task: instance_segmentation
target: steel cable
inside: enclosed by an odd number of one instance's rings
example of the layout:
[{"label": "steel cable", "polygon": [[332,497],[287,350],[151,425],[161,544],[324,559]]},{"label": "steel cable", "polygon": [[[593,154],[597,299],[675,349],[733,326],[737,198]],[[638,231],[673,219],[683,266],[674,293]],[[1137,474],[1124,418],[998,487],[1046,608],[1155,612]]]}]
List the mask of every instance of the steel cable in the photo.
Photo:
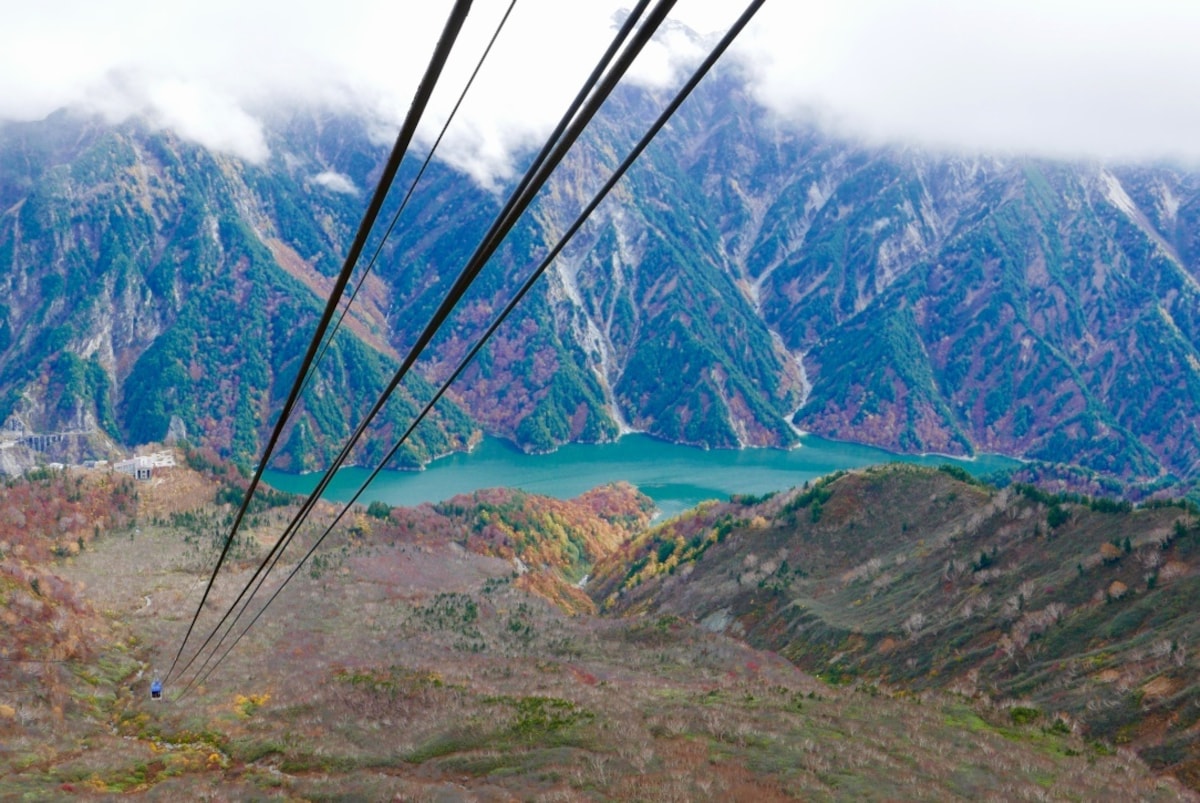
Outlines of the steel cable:
[{"label": "steel cable", "polygon": [[[631,15],[561,121],[508,200],[419,338],[371,410],[359,425],[260,566],[201,647],[185,667],[185,672],[211,641],[250,587],[258,578],[258,589],[265,581],[264,567],[276,565],[281,555],[365,430],[390,397],[425,347],[444,323],[480,271],[589,123],[638,55],[665,19],[676,0],[660,0],[627,47],[618,57],[615,53],[637,20]],[[615,63],[606,74],[603,67],[615,58]],[[196,682],[194,677],[179,696],[184,694]],[[648,0],[643,0],[638,9],[644,8]],[[242,608],[243,613],[250,602],[249,598]]]},{"label": "steel cable", "polygon": [[[675,113],[763,5],[766,0],[753,0],[673,98],[656,120],[554,246],[472,348],[404,433],[330,524],[222,655],[202,676],[198,673],[196,682],[202,682],[209,677],[248,632],[336,526],[392,458],[406,440],[543,274]],[[180,695],[186,694],[192,683]]]},{"label": "steel cable", "polygon": [[438,149],[449,128],[475,81],[515,7],[517,0],[511,0],[509,5],[458,98],[400,204],[391,219],[355,287],[315,360],[313,368],[308,372],[302,393],[315,374],[317,365],[321,363],[328,349],[378,260],[383,248],[406,208]]},{"label": "steel cable", "polygon": [[381,209],[404,155],[407,151],[418,124],[468,13],[473,0],[456,0],[399,134],[326,306],[291,390],[270,437],[268,444],[251,480],[198,606],[164,680],[169,680],[190,638],[219,571],[227,557],[237,532],[285,425],[299,396],[305,377],[332,318],[369,233]]}]

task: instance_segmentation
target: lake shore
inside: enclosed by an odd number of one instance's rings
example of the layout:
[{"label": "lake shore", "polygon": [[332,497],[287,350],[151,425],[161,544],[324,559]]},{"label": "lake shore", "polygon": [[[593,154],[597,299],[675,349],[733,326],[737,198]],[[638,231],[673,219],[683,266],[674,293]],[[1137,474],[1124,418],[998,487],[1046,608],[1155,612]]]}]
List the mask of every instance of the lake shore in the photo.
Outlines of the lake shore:
[{"label": "lake shore", "polygon": [[[621,481],[630,482],[653,500],[663,515],[672,516],[708,499],[726,499],[733,494],[759,494],[785,490],[834,471],[890,462],[903,462],[934,466],[950,462],[978,477],[1019,465],[1019,461],[996,455],[978,455],[969,459],[930,455],[900,455],[876,448],[804,435],[799,448],[788,450],[769,449],[709,450],[669,443],[644,435],[628,435],[615,442],[599,444],[569,444],[550,454],[526,454],[500,439],[486,438],[471,453],[456,453],[431,462],[423,472],[384,471],[359,498],[363,505],[376,500],[395,506],[415,506],[490,487],[509,487],[559,498],[571,498],[600,485]],[[332,501],[348,501],[370,473],[366,468],[344,468],[331,482],[324,497]],[[269,470],[263,479],[277,489],[293,493],[309,494],[320,478],[320,473],[298,475]]]}]

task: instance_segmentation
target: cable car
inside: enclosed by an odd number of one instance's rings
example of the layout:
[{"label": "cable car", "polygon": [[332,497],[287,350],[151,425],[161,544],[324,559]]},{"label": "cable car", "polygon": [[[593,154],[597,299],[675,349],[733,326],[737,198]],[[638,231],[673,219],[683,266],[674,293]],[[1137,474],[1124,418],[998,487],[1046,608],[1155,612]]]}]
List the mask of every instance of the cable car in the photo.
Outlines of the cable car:
[{"label": "cable car", "polygon": [[156,677],[152,682],[150,688],[150,695],[152,700],[162,700],[162,681]]}]

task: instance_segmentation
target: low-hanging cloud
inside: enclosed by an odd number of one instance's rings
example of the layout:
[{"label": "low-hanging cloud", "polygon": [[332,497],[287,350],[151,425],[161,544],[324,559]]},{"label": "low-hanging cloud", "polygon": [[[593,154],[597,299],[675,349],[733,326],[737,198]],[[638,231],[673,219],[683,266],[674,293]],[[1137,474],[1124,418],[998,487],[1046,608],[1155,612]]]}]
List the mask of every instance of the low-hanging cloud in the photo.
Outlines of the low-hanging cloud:
[{"label": "low-hanging cloud", "polygon": [[744,52],[755,52],[756,85],[761,101],[795,119],[816,120],[830,130],[876,142],[915,143],[936,148],[1106,160],[1200,160],[1200,108],[1191,99],[1195,76],[1200,74],[1200,4],[1164,0],[1075,2],[1066,0],[905,0],[840,0],[836,3],[767,4],[744,44]]},{"label": "low-hanging cloud", "polygon": [[[755,96],[786,119],[874,142],[913,143],[937,148],[1121,160],[1173,158],[1200,162],[1200,108],[1191,103],[1191,77],[1200,73],[1200,6],[1169,0],[1144,0],[1140,3],[992,0],[964,3],[953,0],[769,0],[731,56],[746,63]],[[136,114],[207,146],[256,162],[269,156],[261,116],[278,105],[305,104],[365,115],[384,131],[401,120],[450,7],[449,0],[417,4],[364,0],[259,0],[177,0],[173,2],[62,0],[7,9],[0,35],[0,120],[37,120],[62,107],[73,107],[117,120]],[[612,35],[614,13],[629,0],[521,0],[439,153],[486,186],[513,173],[512,154],[541,140]],[[419,137],[431,143],[508,1],[477,0]],[[701,55],[696,40],[676,30],[661,37],[634,69],[634,78],[645,85],[666,86]],[[707,35],[730,24],[740,9],[716,0],[680,0],[672,17]]]},{"label": "low-hanging cloud", "polygon": [[313,176],[313,182],[333,192],[351,195],[358,195],[360,191],[350,177],[336,171],[328,170]]}]

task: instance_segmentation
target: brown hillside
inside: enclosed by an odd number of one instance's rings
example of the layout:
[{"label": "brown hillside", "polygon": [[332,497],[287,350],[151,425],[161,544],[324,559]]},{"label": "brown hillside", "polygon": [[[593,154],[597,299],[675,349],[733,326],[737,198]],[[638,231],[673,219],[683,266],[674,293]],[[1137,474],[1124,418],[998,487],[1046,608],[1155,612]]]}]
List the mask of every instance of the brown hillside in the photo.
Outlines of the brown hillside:
[{"label": "brown hillside", "polygon": [[[474,501],[477,511],[394,511],[384,520],[362,513],[340,530],[213,673],[191,688],[194,666],[169,679],[165,701],[147,699],[148,680],[171,664],[215,554],[208,532],[228,514],[210,504],[103,535],[80,552],[39,567],[40,586],[75,590],[77,607],[55,603],[54,616],[68,616],[63,634],[92,621],[88,650],[64,652],[49,689],[45,669],[23,661],[21,682],[0,686],[0,799],[43,799],[143,794],[153,799],[209,799],[746,800],[905,798],[917,794],[930,799],[1068,797],[1167,800],[1193,799],[1185,788],[1149,773],[1137,757],[1037,723],[1015,723],[1008,711],[949,695],[924,692],[918,701],[873,685],[843,688],[822,683],[779,656],[671,615],[611,619],[565,613],[514,583],[513,559],[475,553],[463,545],[492,524],[511,538],[535,539],[534,522],[557,521],[568,543],[582,542],[587,516],[568,523],[560,502],[487,493]],[[246,580],[261,549],[253,538],[238,544],[198,624],[206,632]],[[615,520],[627,519],[642,503],[622,489],[586,496],[588,506],[616,493]],[[292,511],[283,506],[257,512],[257,532],[276,532]],[[26,588],[6,587],[10,600],[27,607]],[[48,639],[52,631],[21,625],[31,639]],[[1172,693],[1160,683],[1147,689],[1147,696]],[[530,555],[558,555],[533,543]]]},{"label": "brown hillside", "polygon": [[647,532],[597,567],[590,592],[607,610],[647,616],[674,614],[778,652],[833,683],[868,681],[905,689],[947,689],[1008,705],[1031,706],[1046,723],[1055,717],[1093,739],[1134,747],[1152,764],[1200,785],[1200,745],[1193,739],[1200,712],[1200,665],[1189,650],[1200,638],[1200,621],[1191,602],[1200,594],[1200,521],[1182,506],[1132,508],[1112,502],[1052,496],[1020,486],[1000,490],[962,481],[957,473],[893,465],[835,477],[755,505],[717,504]]}]

